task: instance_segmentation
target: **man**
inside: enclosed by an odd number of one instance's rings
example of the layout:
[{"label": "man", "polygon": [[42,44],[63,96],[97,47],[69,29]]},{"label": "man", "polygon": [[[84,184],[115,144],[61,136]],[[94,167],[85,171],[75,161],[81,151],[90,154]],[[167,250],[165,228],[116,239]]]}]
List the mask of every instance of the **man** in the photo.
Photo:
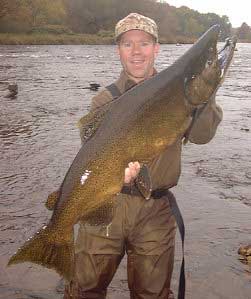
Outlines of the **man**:
[{"label": "man", "polygon": [[[170,289],[170,283],[173,269],[175,236],[176,226],[174,217],[171,212],[169,201],[164,198],[155,199],[152,195],[148,201],[143,196],[121,192],[115,199],[115,209],[110,209],[111,216],[106,224],[95,222],[93,216],[81,221],[75,248],[74,280],[66,288],[64,298],[94,298],[101,299],[106,298],[107,289],[125,252],[128,256],[128,283],[131,299],[164,299],[173,298]],[[132,13],[117,23],[115,30],[115,36],[117,44],[117,49],[123,69],[119,78],[114,84],[106,88],[93,98],[92,103],[93,110],[111,101],[137,84],[155,75],[154,62],[159,50],[157,24],[151,19],[136,13]],[[212,101],[200,107],[195,114],[190,127],[186,134],[179,139],[151,162],[147,166],[153,190],[162,188],[169,189],[177,184],[180,172],[182,142],[184,138],[194,143],[200,144],[209,142],[213,138],[217,127],[222,117],[222,112],[213,99]],[[139,174],[141,165],[136,161],[132,161],[125,170],[125,186],[130,189],[131,184]]]}]

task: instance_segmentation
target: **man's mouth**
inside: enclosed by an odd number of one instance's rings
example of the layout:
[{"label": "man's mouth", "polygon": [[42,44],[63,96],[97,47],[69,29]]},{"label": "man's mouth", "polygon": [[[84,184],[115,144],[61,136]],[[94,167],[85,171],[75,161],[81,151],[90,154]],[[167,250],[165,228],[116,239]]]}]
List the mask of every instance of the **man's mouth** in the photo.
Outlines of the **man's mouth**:
[{"label": "man's mouth", "polygon": [[142,60],[132,60],[131,63],[132,64],[136,66],[140,66],[145,62]]}]

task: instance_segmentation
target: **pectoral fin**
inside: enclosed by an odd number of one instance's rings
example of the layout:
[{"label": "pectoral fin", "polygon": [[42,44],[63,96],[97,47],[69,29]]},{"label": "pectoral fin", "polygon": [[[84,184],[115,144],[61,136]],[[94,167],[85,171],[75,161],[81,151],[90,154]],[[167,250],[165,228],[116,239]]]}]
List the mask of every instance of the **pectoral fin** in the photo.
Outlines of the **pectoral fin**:
[{"label": "pectoral fin", "polygon": [[82,144],[92,137],[96,131],[99,127],[103,119],[105,114],[108,110],[110,106],[110,103],[107,104],[102,106],[102,107],[89,112],[88,114],[80,118],[80,119],[77,124],[78,127],[80,131],[80,135],[82,143]]},{"label": "pectoral fin", "polygon": [[50,194],[49,195],[45,204],[45,205],[48,210],[54,210],[55,205],[58,199],[59,199],[60,194],[60,190],[60,189],[53,192]]}]

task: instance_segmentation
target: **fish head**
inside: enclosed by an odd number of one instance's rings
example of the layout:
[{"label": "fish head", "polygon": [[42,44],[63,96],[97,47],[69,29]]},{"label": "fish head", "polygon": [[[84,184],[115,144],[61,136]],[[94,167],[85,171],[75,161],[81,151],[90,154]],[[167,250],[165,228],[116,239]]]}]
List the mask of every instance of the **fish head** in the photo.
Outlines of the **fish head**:
[{"label": "fish head", "polygon": [[197,51],[197,55],[194,55],[189,65],[188,64],[184,73],[184,92],[187,102],[192,105],[198,105],[206,103],[216,92],[224,80],[227,71],[230,65],[236,44],[236,38],[228,38],[220,51],[217,50],[217,44],[220,31],[218,25],[214,25],[204,38],[203,37],[195,44],[195,51]]}]

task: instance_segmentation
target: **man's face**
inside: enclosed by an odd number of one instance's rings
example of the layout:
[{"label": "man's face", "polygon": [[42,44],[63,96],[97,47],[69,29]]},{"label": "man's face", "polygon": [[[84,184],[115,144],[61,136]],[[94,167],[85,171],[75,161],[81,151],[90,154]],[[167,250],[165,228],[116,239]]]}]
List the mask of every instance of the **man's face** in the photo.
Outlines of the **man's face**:
[{"label": "man's face", "polygon": [[153,37],[149,34],[143,31],[139,30],[130,30],[122,35],[120,40],[118,44],[118,55],[119,53],[121,63],[125,71],[131,79],[132,79],[137,83],[146,79],[152,76],[154,71],[154,61],[158,53],[159,48],[159,44],[154,41]]}]

